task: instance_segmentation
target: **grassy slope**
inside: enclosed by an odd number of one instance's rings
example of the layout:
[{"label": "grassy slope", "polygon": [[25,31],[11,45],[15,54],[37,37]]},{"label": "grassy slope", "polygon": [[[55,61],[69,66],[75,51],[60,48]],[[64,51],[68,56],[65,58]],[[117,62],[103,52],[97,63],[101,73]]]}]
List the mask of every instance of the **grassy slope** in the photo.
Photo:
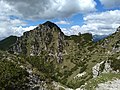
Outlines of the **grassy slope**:
[{"label": "grassy slope", "polygon": [[4,39],[1,41],[0,42],[0,50],[7,50],[10,46],[16,42],[17,38],[16,36],[11,36],[9,37],[8,37]]},{"label": "grassy slope", "polygon": [[18,58],[14,56],[9,54],[6,52],[0,51],[0,89],[2,90],[6,90],[10,89],[8,90],[19,89],[17,90],[23,89],[28,87],[24,84],[28,82],[28,79],[27,78],[29,74],[23,69],[18,66],[17,63],[14,62],[18,62]]}]

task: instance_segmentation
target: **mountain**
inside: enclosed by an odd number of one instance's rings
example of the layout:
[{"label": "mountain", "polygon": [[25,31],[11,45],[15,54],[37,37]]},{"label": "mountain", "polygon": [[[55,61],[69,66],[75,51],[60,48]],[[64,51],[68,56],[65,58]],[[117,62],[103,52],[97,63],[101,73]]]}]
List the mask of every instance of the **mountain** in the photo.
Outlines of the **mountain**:
[{"label": "mountain", "polygon": [[17,38],[16,36],[10,36],[0,41],[0,50],[7,50],[10,46],[16,42]]},{"label": "mountain", "polygon": [[[70,90],[68,89],[75,90],[95,90],[95,89],[99,90],[103,90],[103,84],[104,86],[107,81],[116,80],[113,82],[118,82],[120,78],[120,61],[119,63],[120,57],[120,27],[118,27],[115,33],[99,41],[95,42],[94,43],[92,35],[88,33],[76,35],[66,36],[57,25],[49,21],[39,25],[34,29],[30,31],[25,32],[22,37],[18,37],[16,41],[10,45],[9,44],[10,47],[5,52],[1,51],[0,56],[2,64],[4,67],[0,69],[0,76],[4,77],[2,75],[3,68],[8,68],[8,67],[4,65],[3,59],[4,59],[8,62],[13,64],[15,65],[9,65],[10,69],[5,69],[8,71],[4,71],[6,76],[10,75],[11,81],[10,85],[6,82],[2,84],[7,79],[3,78],[3,81],[0,81],[0,85],[2,89],[6,86],[7,88],[14,87],[16,84],[18,89],[22,87],[26,90],[43,90],[41,89],[50,90]],[[20,81],[18,81],[19,77],[16,76],[20,76],[19,75],[17,71],[23,76],[27,78],[24,80],[22,80],[23,78],[22,76]],[[10,73],[13,68],[15,69],[13,72],[13,77]],[[16,77],[16,80],[12,79]],[[11,84],[12,82],[12,86],[10,86]],[[106,88],[110,88],[108,87],[106,86]],[[115,86],[113,86],[114,90]]]},{"label": "mountain", "polygon": [[[63,60],[64,56],[70,56],[66,54],[70,54],[68,53],[72,52],[73,49],[82,48],[82,46],[89,43],[90,42],[92,42],[92,35],[88,33],[79,35],[80,36],[75,35],[69,36],[65,36],[64,34],[57,25],[49,21],[48,21],[46,22],[45,23],[40,25],[33,30],[29,31],[24,33],[22,37],[18,38],[18,39],[14,45],[8,50],[11,52],[21,54],[29,56],[41,56],[45,55],[46,56],[46,60],[53,59],[57,61],[57,62],[61,62]],[[70,49],[71,47],[71,51]]]},{"label": "mountain", "polygon": [[110,35],[93,35],[93,40],[94,42],[98,42],[98,41],[103,39],[109,36]]},{"label": "mountain", "polygon": [[[15,90],[15,89],[19,90],[24,89],[24,87],[28,88],[29,87],[25,84],[28,82],[28,78],[29,74],[26,70],[20,67],[20,65],[18,65],[18,61],[19,63],[17,56],[12,55],[4,51],[0,51],[0,80],[1,78],[0,83],[0,89],[3,90]],[[18,59],[21,60],[21,58]]]}]

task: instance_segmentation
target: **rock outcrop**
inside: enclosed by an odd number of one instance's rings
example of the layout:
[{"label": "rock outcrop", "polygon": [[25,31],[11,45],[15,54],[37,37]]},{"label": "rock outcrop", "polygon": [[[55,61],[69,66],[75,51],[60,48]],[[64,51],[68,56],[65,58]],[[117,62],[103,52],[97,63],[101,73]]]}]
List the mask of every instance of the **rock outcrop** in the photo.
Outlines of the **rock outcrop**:
[{"label": "rock outcrop", "polygon": [[94,78],[98,76],[103,73],[113,73],[117,72],[112,69],[110,61],[103,61],[99,63],[98,63],[92,68],[93,76]]},{"label": "rock outcrop", "polygon": [[[76,35],[66,36],[57,25],[49,21],[48,21],[43,24],[38,25],[35,29],[25,32],[22,37],[17,38],[16,42],[11,46],[8,50],[11,53],[10,56],[7,56],[3,53],[0,54],[0,58],[2,61],[2,64],[5,68],[4,63],[7,63],[3,61],[7,57],[8,62],[9,60],[11,65],[7,65],[13,68],[11,62],[12,64],[13,62],[16,71],[12,73],[16,75],[12,77],[12,79],[21,73],[22,73],[22,78],[23,80],[25,75],[27,81],[24,84],[29,86],[30,89],[40,90],[44,89],[53,90],[56,88],[59,90],[64,89],[74,89],[78,88],[77,90],[82,89],[82,87],[89,90],[89,89],[94,90],[93,88],[96,88],[96,83],[99,83],[111,79],[115,77],[119,77],[120,65],[120,33],[119,31],[120,27],[118,28],[116,32],[102,40],[95,42],[93,42],[93,40],[92,35],[88,33]],[[109,75],[110,73],[110,78],[105,79],[103,78],[107,76],[105,75]],[[0,69],[0,74],[2,75],[1,71],[2,72],[6,70]],[[10,73],[4,73],[9,76],[9,74],[12,76]],[[11,55],[15,56],[13,57],[15,58],[11,58]],[[26,71],[23,74],[22,71]],[[16,70],[20,71],[20,73]],[[9,70],[8,66],[7,69]],[[90,86],[87,85],[90,84]],[[36,69],[35,71],[33,70]],[[91,86],[94,85],[93,87]]]},{"label": "rock outcrop", "polygon": [[[69,47],[73,47],[72,45],[76,44],[75,45],[77,46],[77,43],[73,42],[71,43],[73,43],[71,46],[70,44],[69,41],[75,38],[75,39],[77,42],[83,44],[81,43],[92,41],[92,35],[88,33],[84,34],[82,38],[82,34],[81,36],[77,36],[75,35],[71,37],[69,36],[65,36],[64,34],[59,27],[55,24],[49,21],[48,21],[43,24],[38,25],[34,30],[28,31],[23,34],[24,35],[19,38],[18,39],[14,45],[9,49],[9,52],[13,52],[15,54],[21,54],[29,56],[35,56],[46,55],[46,61],[50,60],[48,59],[54,60],[52,59],[57,60],[58,64],[59,63],[63,61],[63,55],[67,55],[65,54],[69,52],[64,48]],[[88,39],[87,37],[88,35]]]},{"label": "rock outcrop", "polygon": [[119,80],[114,80],[103,83],[98,84],[98,88],[97,86],[96,90],[119,90],[120,88],[120,80],[118,79]]}]

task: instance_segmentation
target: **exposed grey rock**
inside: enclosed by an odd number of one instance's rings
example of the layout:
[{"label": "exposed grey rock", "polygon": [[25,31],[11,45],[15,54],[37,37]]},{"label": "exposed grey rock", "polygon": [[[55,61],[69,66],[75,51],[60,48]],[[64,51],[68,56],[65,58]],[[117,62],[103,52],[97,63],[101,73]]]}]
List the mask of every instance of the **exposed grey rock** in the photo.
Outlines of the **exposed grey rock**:
[{"label": "exposed grey rock", "polygon": [[97,86],[96,90],[120,90],[120,80],[119,79],[117,80],[109,81],[107,82],[98,84],[98,88]]},{"label": "exposed grey rock", "polygon": [[[93,76],[94,78],[98,76],[102,73],[111,73],[109,72],[113,73],[116,73],[116,71],[114,71],[111,67],[111,63],[108,61],[103,61],[99,63],[98,63],[92,68]],[[101,67],[100,69],[101,64],[103,68],[104,67],[101,71]]]},{"label": "exposed grey rock", "polygon": [[108,61],[105,61],[104,66],[103,72],[101,73],[108,73],[113,71],[111,67],[111,63],[108,63]]},{"label": "exposed grey rock", "polygon": [[94,78],[100,75],[101,71],[100,70],[100,65],[104,63],[104,61],[101,62],[96,64],[92,69],[93,76]]}]

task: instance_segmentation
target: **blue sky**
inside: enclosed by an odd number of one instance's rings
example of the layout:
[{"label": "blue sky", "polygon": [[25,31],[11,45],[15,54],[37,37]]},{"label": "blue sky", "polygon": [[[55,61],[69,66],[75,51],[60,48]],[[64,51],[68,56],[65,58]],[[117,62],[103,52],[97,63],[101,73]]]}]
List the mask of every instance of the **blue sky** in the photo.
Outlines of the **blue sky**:
[{"label": "blue sky", "polygon": [[92,33],[93,35],[97,34],[98,35],[107,35],[115,32],[116,29],[119,25],[120,27],[120,0],[73,0],[75,1],[71,0],[0,0],[0,37],[6,37],[12,35],[22,36],[23,32],[28,31],[34,28],[38,25],[43,23],[49,20],[57,24],[66,35],[78,34],[79,32],[84,33]]}]

